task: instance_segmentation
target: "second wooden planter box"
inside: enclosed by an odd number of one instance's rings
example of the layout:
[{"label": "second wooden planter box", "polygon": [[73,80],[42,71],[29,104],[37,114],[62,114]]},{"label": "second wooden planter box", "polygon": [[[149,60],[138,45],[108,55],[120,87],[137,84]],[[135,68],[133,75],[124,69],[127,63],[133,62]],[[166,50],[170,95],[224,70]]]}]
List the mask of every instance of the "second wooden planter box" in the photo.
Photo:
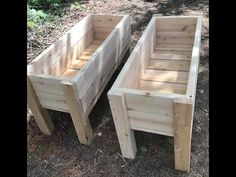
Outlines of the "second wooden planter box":
[{"label": "second wooden planter box", "polygon": [[192,127],[196,90],[198,71],[202,21],[202,16],[187,17],[185,16],[153,17],[151,20],[112,87],[108,93],[109,101],[121,149],[122,155],[127,158],[135,158],[136,152],[136,145],[133,130],[139,130],[174,137],[175,168],[179,170],[189,171],[190,167],[190,156]]},{"label": "second wooden planter box", "polygon": [[27,72],[27,102],[41,131],[46,134],[51,134],[54,128],[53,124],[45,108],[70,113],[78,136],[81,143],[86,144],[90,144],[92,137],[92,132],[89,121],[88,116],[120,62],[125,53],[129,48],[131,33],[129,15],[92,15],[90,14],[83,19],[73,28],[59,39],[35,59],[28,65]]}]

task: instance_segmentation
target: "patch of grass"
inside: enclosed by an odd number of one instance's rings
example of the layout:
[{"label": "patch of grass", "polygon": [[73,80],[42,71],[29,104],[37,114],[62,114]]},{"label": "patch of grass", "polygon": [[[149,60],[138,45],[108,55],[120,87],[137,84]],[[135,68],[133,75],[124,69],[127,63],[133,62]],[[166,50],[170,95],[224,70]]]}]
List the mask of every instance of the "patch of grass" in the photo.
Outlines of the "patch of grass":
[{"label": "patch of grass", "polygon": [[70,9],[70,10],[74,10],[82,8],[81,7],[80,2],[76,1],[76,2],[71,4]]}]

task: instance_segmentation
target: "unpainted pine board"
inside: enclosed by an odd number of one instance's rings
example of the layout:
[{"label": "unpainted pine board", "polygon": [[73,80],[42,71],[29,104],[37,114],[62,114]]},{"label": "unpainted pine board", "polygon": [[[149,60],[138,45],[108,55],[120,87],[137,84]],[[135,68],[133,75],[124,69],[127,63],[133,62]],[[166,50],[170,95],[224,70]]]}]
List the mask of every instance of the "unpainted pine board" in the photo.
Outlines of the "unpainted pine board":
[{"label": "unpainted pine board", "polygon": [[165,115],[165,114],[149,113],[145,112],[133,111],[128,110],[128,115],[130,120],[131,119],[145,121],[149,121],[154,123],[158,123],[168,125],[172,125],[173,127],[174,120],[173,116]]},{"label": "unpainted pine board", "polygon": [[151,56],[152,59],[166,59],[181,60],[190,60],[191,58],[191,52],[179,51],[154,51]]},{"label": "unpainted pine board", "polygon": [[94,40],[90,43],[93,44],[97,44],[101,45],[104,41],[104,39],[100,39],[94,38]]},{"label": "unpainted pine board", "polygon": [[84,50],[87,52],[95,52],[100,45],[101,44],[96,43],[92,43]]},{"label": "unpainted pine board", "polygon": [[173,32],[158,32],[156,33],[156,37],[162,38],[167,37],[177,38],[182,37],[187,37],[194,38],[195,34],[195,31],[189,32],[191,31],[177,31]]},{"label": "unpainted pine board", "polygon": [[76,59],[76,61],[75,59],[69,67],[68,68],[70,69],[74,69],[79,70],[88,62],[86,60],[82,60]]},{"label": "unpainted pine board", "polygon": [[196,27],[196,19],[195,17],[191,18],[160,18],[158,17],[156,18],[157,32],[170,32],[183,31],[187,31],[194,32]]},{"label": "unpainted pine board", "polygon": [[182,61],[174,60],[168,60],[164,59],[166,60],[158,59],[156,60],[150,59],[148,64],[147,69],[161,70],[178,71],[189,71],[190,65],[190,61],[186,60],[184,61],[180,60]]},{"label": "unpainted pine board", "polygon": [[104,15],[93,15],[92,18],[92,23],[94,27],[94,28],[99,27],[106,27],[113,28],[120,22],[123,17],[121,16]]},{"label": "unpainted pine board", "polygon": [[146,95],[145,95],[125,94],[125,98],[128,111],[135,111],[149,113],[154,113],[159,114],[165,116],[173,117],[173,100],[168,98],[157,97],[153,97]]},{"label": "unpainted pine board", "polygon": [[63,74],[64,77],[72,77],[76,75],[79,71],[79,69],[73,69],[67,68],[65,72]]},{"label": "unpainted pine board", "polygon": [[[122,70],[112,87],[112,88],[116,87],[120,87],[125,88],[125,87],[132,88],[130,87],[136,88],[138,85],[139,79],[144,72],[146,68],[149,59],[151,55],[152,43],[149,41],[152,41],[152,34],[154,34],[155,33],[154,28],[155,23],[154,25],[155,20],[153,19],[152,19],[145,30],[143,34],[139,40],[137,44],[133,50]],[[124,76],[127,75],[126,77]]]},{"label": "unpainted pine board", "polygon": [[51,77],[53,78],[48,78],[36,76],[27,76],[30,78],[31,82],[32,85],[35,91],[38,92],[38,91],[40,92],[55,93],[53,94],[63,95],[63,92],[59,84],[60,84],[61,80],[60,78],[56,78],[58,79]]},{"label": "unpainted pine board", "polygon": [[90,144],[93,138],[93,134],[92,130],[88,117],[85,117],[84,110],[83,112],[82,106],[80,100],[77,99],[77,95],[78,91],[76,88],[76,84],[74,82],[70,81],[63,81],[61,84],[61,85],[63,89],[66,100],[70,114],[72,118],[73,123],[76,130],[77,135],[79,139],[80,143],[88,145]]},{"label": "unpainted pine board", "polygon": [[117,57],[116,56],[117,54],[115,48],[110,56],[107,57],[111,58],[105,62],[107,63],[103,63],[101,72],[95,79],[88,88],[84,95],[79,95],[82,96],[82,99],[81,99],[84,112],[87,112],[87,110],[94,100],[95,100],[98,93],[98,92],[103,90],[105,86],[104,84],[107,84],[107,78],[110,78],[110,76],[109,74],[114,72],[115,68],[117,67],[116,60],[113,59]]},{"label": "unpainted pine board", "polygon": [[196,25],[197,19],[196,17],[173,17],[169,18],[161,17],[156,17],[156,21],[157,27],[160,26],[164,25],[168,26],[177,25]]},{"label": "unpainted pine board", "polygon": [[93,57],[86,66],[82,69],[80,74],[77,79],[77,77],[74,78],[75,82],[76,81],[80,95],[84,95],[88,88],[94,81],[97,75],[100,75],[102,72],[104,62],[105,63],[110,59],[109,57],[113,51],[117,46],[116,45],[118,41],[117,42],[118,35],[117,33],[113,33],[113,35],[104,43],[100,46],[100,50],[95,52],[93,56]]},{"label": "unpainted pine board", "polygon": [[126,104],[125,105],[125,100],[123,95],[118,95],[114,94],[109,91],[108,93],[108,97],[114,123],[121,150],[122,156],[126,158],[133,159],[135,158],[137,150],[134,133],[130,126],[130,122],[128,118]]},{"label": "unpainted pine board", "polygon": [[158,51],[182,51],[191,52],[193,48],[193,45],[181,45],[165,44],[156,44],[156,46],[155,50]]},{"label": "unpainted pine board", "polygon": [[186,84],[180,84],[164,82],[149,81],[145,80],[141,80],[140,83],[140,84],[139,88],[143,90],[151,91],[155,91],[169,93],[186,94],[186,90],[187,86]]},{"label": "unpainted pine board", "polygon": [[68,108],[66,102],[64,94],[62,95],[53,94],[53,93],[42,92],[38,91],[40,92],[36,92],[38,96],[40,102],[43,107],[47,108],[49,107],[53,107],[55,111],[56,109],[57,111],[57,108],[61,110],[65,110],[63,111],[68,112]]},{"label": "unpainted pine board", "polygon": [[63,74],[69,66],[79,55],[84,54],[84,50],[89,44],[92,41],[93,37],[92,29],[87,33],[73,46],[71,48],[62,58],[62,59],[55,64],[50,70],[50,74],[52,74],[58,76],[64,75]]},{"label": "unpainted pine board", "polygon": [[171,32],[182,31],[186,32],[184,31],[188,31],[190,32],[195,31],[196,25],[186,25],[182,24],[184,25],[180,24],[182,25],[157,25],[157,33],[160,32]]},{"label": "unpainted pine board", "polygon": [[174,123],[174,144],[175,164],[175,169],[178,170],[185,171],[189,172],[190,168],[190,163],[191,147],[192,127],[193,119],[192,108],[193,104],[184,104],[175,100],[174,101],[174,110],[175,114]]},{"label": "unpainted pine board", "polygon": [[174,135],[173,125],[169,125],[158,123],[151,121],[142,120],[134,119],[133,120],[131,117],[130,122],[131,129],[136,130],[147,132],[163,135],[169,136],[173,137]]},{"label": "unpainted pine board", "polygon": [[157,81],[166,82],[177,83],[181,83],[186,84],[188,81],[188,72],[176,71],[172,71],[156,70],[147,69],[145,73],[142,77],[143,80]]},{"label": "unpainted pine board", "polygon": [[102,32],[111,33],[114,28],[108,27],[95,27],[94,30],[95,34],[97,32]]},{"label": "unpainted pine board", "polygon": [[170,36],[164,37],[166,36],[162,37],[164,36],[157,36],[156,43],[158,44],[156,45],[161,44],[169,44],[184,45],[192,45],[194,40],[194,37],[177,37],[173,36],[172,38],[172,36],[168,37]]},{"label": "unpainted pine board", "polygon": [[195,37],[194,42],[193,50],[191,58],[191,63],[189,75],[189,79],[187,89],[187,97],[189,98],[193,98],[194,102],[195,100],[196,92],[197,82],[198,74],[199,62],[200,56],[201,40],[202,22],[202,16],[199,16],[198,19],[197,24]]},{"label": "unpainted pine board", "polygon": [[111,32],[95,32],[94,34],[95,38],[100,39],[106,39],[110,33]]}]

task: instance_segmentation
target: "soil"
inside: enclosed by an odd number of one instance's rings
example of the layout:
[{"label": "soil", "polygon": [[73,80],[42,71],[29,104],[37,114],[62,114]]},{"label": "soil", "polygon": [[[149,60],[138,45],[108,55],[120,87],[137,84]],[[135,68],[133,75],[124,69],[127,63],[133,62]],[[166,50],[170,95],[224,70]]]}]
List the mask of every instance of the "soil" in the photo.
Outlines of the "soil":
[{"label": "soil", "polygon": [[[203,13],[203,21],[202,42],[199,73],[198,78],[192,137],[191,160],[191,169],[189,173],[180,172],[174,170],[174,155],[173,148],[175,140],[171,137],[137,131],[135,131],[135,137],[138,151],[135,160],[123,159],[122,157],[108,101],[106,94],[114,82],[123,65],[118,68],[91,113],[89,117],[94,134],[94,139],[90,146],[81,145],[78,140],[72,121],[69,114],[48,110],[55,124],[55,130],[51,136],[41,134],[34,120],[30,119],[27,126],[27,177],[74,177],[78,176],[91,177],[132,177],[167,177],[177,176],[186,177],[205,177],[209,176],[209,146],[208,142],[209,138],[209,109],[208,105],[209,97],[209,56],[208,52],[209,48],[209,22],[208,9],[209,5],[208,1],[200,0],[160,0],[148,2],[141,0],[113,0],[109,1],[101,0],[82,1],[81,9],[73,11],[68,11],[71,15],[67,17],[69,22],[74,20],[78,21],[84,16],[89,13],[129,13],[131,17],[132,40],[131,38],[131,52],[151,18],[153,14],[172,15],[192,15],[198,13]],[[51,40],[52,41],[64,33],[62,32],[54,35]],[[34,50],[34,54],[41,52],[39,47],[38,51]],[[32,116],[29,110],[28,117]],[[32,50],[27,52],[32,55]],[[32,60],[29,56],[28,60]]]}]

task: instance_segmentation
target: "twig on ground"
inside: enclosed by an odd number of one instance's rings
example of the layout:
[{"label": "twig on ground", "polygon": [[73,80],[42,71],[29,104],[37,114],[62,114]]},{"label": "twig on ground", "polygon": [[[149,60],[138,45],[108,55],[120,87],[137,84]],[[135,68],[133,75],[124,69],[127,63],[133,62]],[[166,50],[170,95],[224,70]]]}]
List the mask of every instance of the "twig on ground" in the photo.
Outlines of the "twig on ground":
[{"label": "twig on ground", "polygon": [[124,159],[122,155],[118,152],[117,153],[125,163],[126,164],[121,166],[122,168],[126,166],[127,164],[126,160]]}]

